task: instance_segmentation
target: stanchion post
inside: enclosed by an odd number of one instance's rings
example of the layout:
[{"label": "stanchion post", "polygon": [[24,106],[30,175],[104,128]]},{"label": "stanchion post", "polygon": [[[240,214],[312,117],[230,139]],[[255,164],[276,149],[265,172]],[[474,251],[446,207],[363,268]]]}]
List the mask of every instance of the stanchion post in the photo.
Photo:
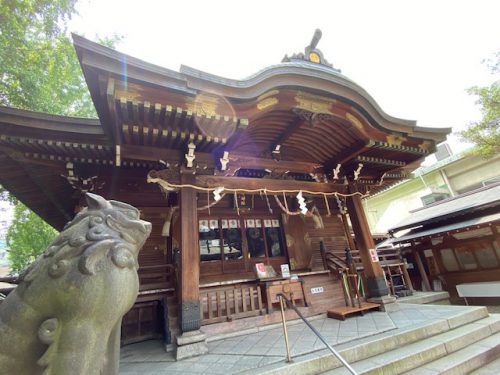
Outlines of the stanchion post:
[{"label": "stanchion post", "polygon": [[282,320],[283,329],[287,354],[287,362],[291,363],[292,361],[291,355],[290,352],[288,337],[286,323],[284,308],[284,304],[283,297],[279,296],[280,305]]}]

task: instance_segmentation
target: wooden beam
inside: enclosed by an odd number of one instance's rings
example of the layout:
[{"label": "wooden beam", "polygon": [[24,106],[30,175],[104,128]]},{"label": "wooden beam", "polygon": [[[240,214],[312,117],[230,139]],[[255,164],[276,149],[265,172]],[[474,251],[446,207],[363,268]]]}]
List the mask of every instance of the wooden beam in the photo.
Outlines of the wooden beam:
[{"label": "wooden beam", "polygon": [[322,173],[323,171],[321,164],[307,162],[282,160],[278,161],[271,159],[258,158],[239,154],[234,152],[229,152],[229,167],[232,169],[237,168],[266,169],[273,170],[277,168],[281,170],[289,170],[290,172],[305,173]]},{"label": "wooden beam", "polygon": [[[228,165],[231,170],[235,170],[240,168],[259,169],[266,169],[273,170],[277,168],[281,170],[289,170],[290,172],[305,173],[324,173],[320,164],[304,162],[268,159],[253,157],[230,152]],[[121,146],[122,159],[126,159],[152,161],[162,160],[172,162],[184,163],[184,158],[185,150],[176,150],[157,147],[153,147],[125,144]],[[213,169],[216,164],[214,156],[210,153],[199,152],[195,152],[196,157],[195,162]]]},{"label": "wooden beam", "polygon": [[304,122],[304,121],[301,117],[297,116],[280,135],[280,136],[275,139],[275,140],[271,142],[270,146],[269,151],[274,151],[278,145],[281,145],[289,139],[293,134]]},{"label": "wooden beam", "polygon": [[103,129],[98,119],[87,119],[63,116],[53,115],[7,107],[0,107],[0,123],[5,124],[14,125],[14,127],[30,128],[39,131],[54,131],[72,133],[98,135],[104,135]]},{"label": "wooden beam", "polygon": [[361,163],[390,166],[403,167],[407,164],[403,161],[388,159],[374,157],[368,156],[360,156],[362,155],[355,157],[355,161]]},{"label": "wooden beam", "polygon": [[373,148],[377,148],[387,150],[394,151],[422,156],[427,155],[431,152],[429,151],[421,148],[409,146],[390,144],[386,142],[379,141],[375,141]]},{"label": "wooden beam", "polygon": [[[155,147],[150,147],[125,144],[121,146],[121,158],[127,160],[136,160],[151,161],[158,162],[160,159],[166,162],[184,164],[186,150],[178,150]],[[214,163],[212,155],[208,153],[203,153],[195,152],[196,157],[195,161],[199,164],[205,165],[209,168],[214,168]]]},{"label": "wooden beam", "polygon": [[[230,189],[256,189],[279,190],[294,190],[292,191],[306,190],[319,193],[329,193],[334,192],[345,193],[347,190],[347,186],[342,184],[323,183],[288,180],[280,180],[253,178],[231,177],[211,176],[201,175],[196,177],[196,185],[200,186],[213,188],[221,186]],[[157,177],[162,178],[162,171],[157,171]],[[307,193],[302,194],[307,195]]]},{"label": "wooden beam", "polygon": [[374,141],[370,140],[369,142],[359,141],[355,143],[350,147],[346,149],[342,152],[324,163],[325,171],[329,171],[334,168],[335,168],[337,164],[343,164],[351,160],[364,152],[369,149],[374,145]]}]

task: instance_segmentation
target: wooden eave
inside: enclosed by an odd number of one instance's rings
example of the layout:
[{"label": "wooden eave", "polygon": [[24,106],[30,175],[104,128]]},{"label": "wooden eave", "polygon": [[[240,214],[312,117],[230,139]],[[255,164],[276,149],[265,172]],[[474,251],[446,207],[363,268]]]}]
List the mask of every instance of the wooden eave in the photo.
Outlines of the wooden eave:
[{"label": "wooden eave", "polygon": [[[292,87],[320,92],[327,96],[340,99],[350,104],[357,110],[367,117],[372,126],[378,127],[388,132],[398,132],[406,136],[412,136],[415,130],[424,135],[426,139],[438,142],[443,141],[450,129],[432,129],[418,128],[415,121],[398,119],[387,115],[367,92],[351,80],[331,69],[317,64],[292,62],[271,66],[244,80],[233,80],[209,74],[183,65],[179,73],[157,66],[118,52],[73,34],[76,51],[87,78],[91,71],[118,78],[123,76],[126,71],[126,81],[139,82],[144,86],[159,87],[169,90],[181,92],[187,95],[196,95],[203,92],[214,94],[228,99],[241,101],[254,99],[270,91],[284,87]],[[96,85],[88,84],[91,90]],[[99,95],[93,94],[94,99]]]},{"label": "wooden eave", "polygon": [[180,159],[167,162],[182,163],[188,143],[195,143],[197,152],[212,154],[214,162],[202,164],[206,168],[210,163],[217,167],[217,160],[225,150],[234,155],[259,158],[263,160],[276,159],[276,147],[280,148],[279,161],[304,162],[319,166],[318,172],[328,174],[341,163],[341,176],[352,179],[362,166],[361,176],[366,181],[376,181],[378,186],[396,181],[397,176],[404,178],[418,161],[434,151],[436,143],[444,140],[450,129],[432,129],[417,127],[415,121],[398,119],[387,115],[367,92],[355,83],[333,69],[309,62],[290,62],[271,66],[244,80],[227,79],[184,66],[177,72],[148,63],[74,35],[75,48],[106,134],[120,147],[122,160],[151,160],[165,155],[162,149],[179,150]]},{"label": "wooden eave", "polygon": [[85,160],[106,159],[112,157],[111,149],[98,120],[53,115],[0,106],[0,183],[16,197],[40,216],[57,229],[61,229],[67,221],[73,217],[75,204],[78,200],[73,197],[74,191],[61,175],[65,173],[65,167],[68,162]]},{"label": "wooden eave", "polygon": [[[152,169],[161,169],[163,165],[183,166],[187,145],[192,142],[196,145],[195,168],[202,184],[210,184],[209,177],[235,180],[234,184],[262,185],[259,179],[234,178],[240,169],[270,170],[266,185],[277,187],[283,183],[278,176],[293,172],[320,182],[328,178],[328,183],[297,181],[285,182],[292,186],[306,184],[319,191],[342,190],[347,180],[355,180],[373,191],[404,178],[419,160],[433,151],[436,143],[443,140],[450,129],[429,129],[417,127],[414,121],[398,119],[385,114],[369,94],[352,81],[332,69],[308,62],[290,62],[269,67],[244,80],[238,81],[215,76],[184,66],[177,72],[151,64],[73,35],[75,48],[98,115],[100,119],[78,119],[0,107],[0,157],[4,163],[0,169],[0,182],[56,228],[61,228],[72,212],[79,196],[62,176],[68,163],[74,163],[85,169],[97,165],[104,171],[122,172],[117,166],[139,168],[140,173]],[[222,172],[219,161],[225,151],[229,152],[229,168]],[[340,174],[334,178],[333,170],[337,168]]]}]

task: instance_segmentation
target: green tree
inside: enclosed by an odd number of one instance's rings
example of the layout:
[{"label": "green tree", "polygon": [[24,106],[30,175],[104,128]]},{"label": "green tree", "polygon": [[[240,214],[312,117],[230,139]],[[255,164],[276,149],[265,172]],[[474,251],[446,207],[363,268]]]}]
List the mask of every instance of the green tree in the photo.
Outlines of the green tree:
[{"label": "green tree", "polygon": [[[497,80],[489,86],[482,87],[476,86],[472,87],[467,90],[469,94],[476,95],[478,98],[476,102],[481,107],[482,117],[481,121],[470,124],[468,128],[460,133],[463,140],[474,143],[475,146],[472,152],[483,156],[487,158],[491,157],[500,152],[500,80]],[[490,61],[488,65],[493,74],[498,76],[500,72],[500,52],[497,52],[494,61]]]},{"label": "green tree", "polygon": [[28,266],[37,256],[41,254],[55,237],[58,233],[53,228],[37,215],[18,201],[14,209],[14,216],[12,225],[8,229],[6,236],[7,250],[8,258],[11,268],[11,273],[18,273]]},{"label": "green tree", "polygon": [[[77,0],[0,0],[0,105],[11,106],[30,110],[62,115],[88,117],[96,117],[96,113],[75,52],[67,30],[67,22],[76,13],[75,6]],[[7,235],[7,244],[10,248],[9,257],[14,271],[18,271],[29,263],[37,254],[43,250],[55,233],[51,227],[11,196],[0,185],[0,199],[9,200],[16,205],[14,221]],[[112,47],[118,38],[114,36],[99,42]]]}]

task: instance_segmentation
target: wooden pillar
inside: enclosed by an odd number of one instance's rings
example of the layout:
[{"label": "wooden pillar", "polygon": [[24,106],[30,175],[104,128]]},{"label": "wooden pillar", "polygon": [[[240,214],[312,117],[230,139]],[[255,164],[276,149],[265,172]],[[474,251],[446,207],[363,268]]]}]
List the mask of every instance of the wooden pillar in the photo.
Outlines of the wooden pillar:
[{"label": "wooden pillar", "polygon": [[[369,297],[383,297],[388,295],[389,291],[386,284],[385,275],[378,261],[373,261],[370,255],[370,249],[375,249],[375,245],[369,228],[367,219],[362,205],[361,196],[358,194],[347,197],[347,206],[350,219],[358,248],[363,265],[366,278]],[[351,183],[349,186],[349,192],[352,193],[358,192],[357,186]]]},{"label": "wooden pillar", "polygon": [[[197,208],[196,191],[192,188],[180,188],[180,209],[181,231],[180,268],[180,327],[183,332],[198,330],[201,326],[200,313],[199,290],[199,275],[200,271],[199,264],[200,260],[198,242],[198,227]],[[182,184],[195,184],[195,177],[190,169],[182,172],[181,177]]]}]

